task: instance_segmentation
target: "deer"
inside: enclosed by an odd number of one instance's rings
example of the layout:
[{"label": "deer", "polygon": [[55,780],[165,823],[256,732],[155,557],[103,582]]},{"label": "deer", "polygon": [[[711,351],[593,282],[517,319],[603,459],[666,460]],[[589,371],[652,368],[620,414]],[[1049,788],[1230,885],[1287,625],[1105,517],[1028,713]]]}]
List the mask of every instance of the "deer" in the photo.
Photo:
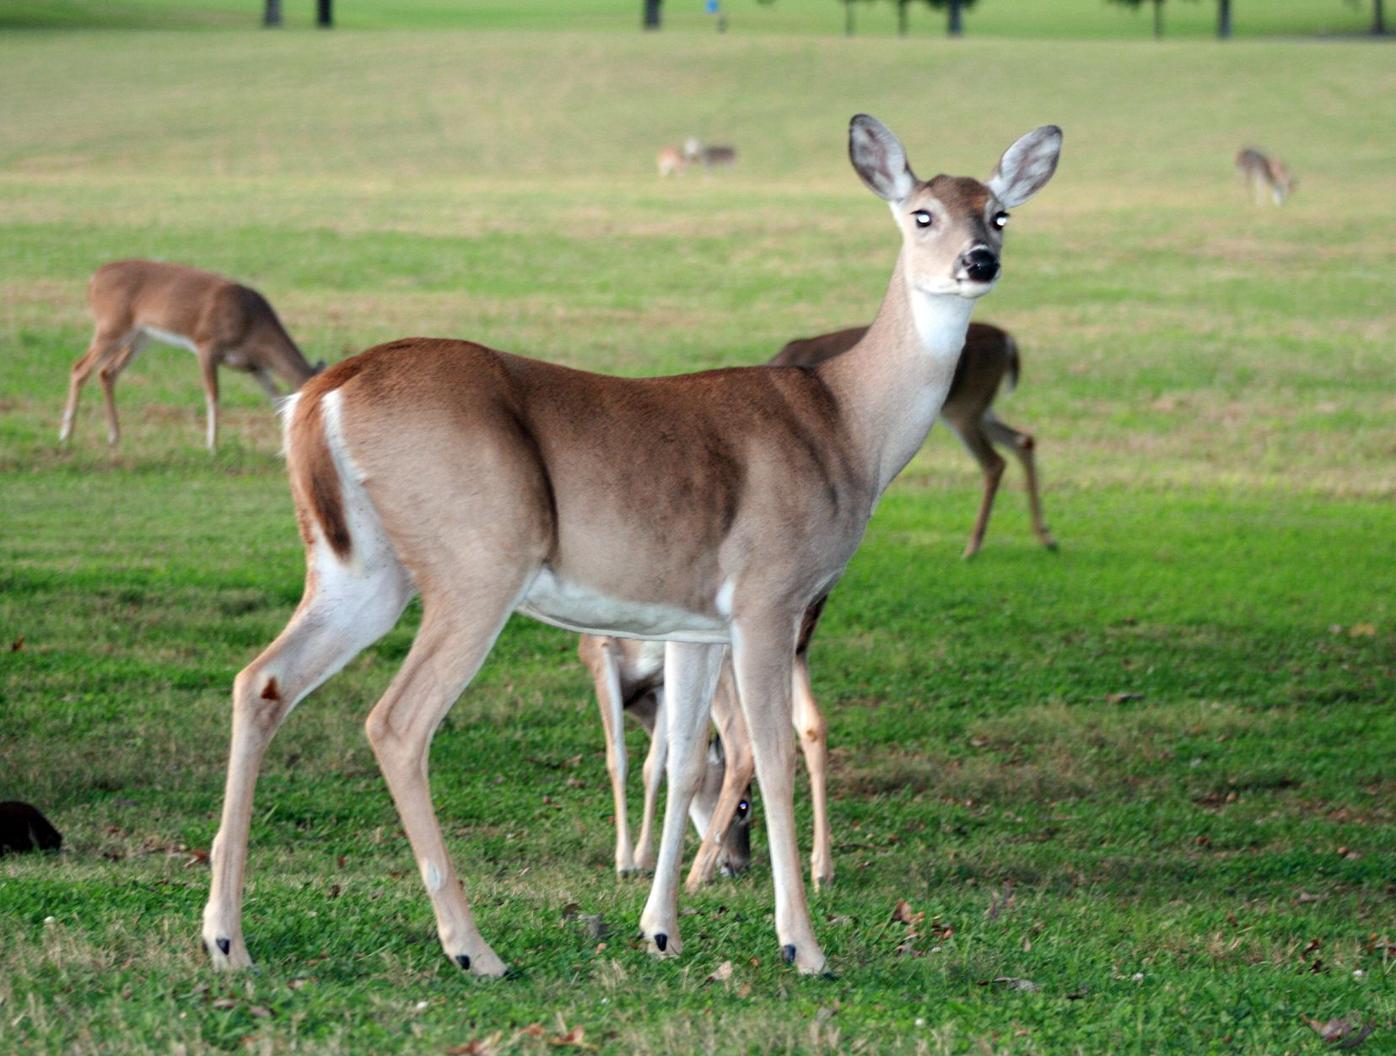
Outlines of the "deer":
[{"label": "deer", "polygon": [[[1000,444],[1016,456],[1024,470],[1033,532],[1045,547],[1055,551],[1058,546],[1043,518],[1034,455],[1036,443],[1033,435],[1008,425],[995,415],[992,405],[1005,380],[1010,391],[1017,386],[1020,370],[1020,355],[1016,341],[1007,331],[987,323],[972,322],[940,416],[980,466],[983,477],[983,493],[972,531],[962,555],[966,560],[974,557],[981,548],[996,495],[1006,464],[993,445]],[[853,347],[864,335],[868,327],[854,327],[787,343],[770,364],[811,368]]]},{"label": "deer", "polygon": [[657,957],[681,955],[677,892],[687,809],[700,778],[710,703],[728,649],[763,802],[773,886],[775,933],[783,963],[806,975],[826,970],[802,879],[793,813],[792,661],[801,625],[839,581],[883,493],[921,445],[947,394],[973,308],[997,283],[1007,210],[1030,200],[1056,172],[1062,136],[1056,125],[1037,128],[1011,143],[986,181],[942,174],[923,182],[913,174],[900,140],[878,120],[860,113],[849,123],[849,160],[866,186],[887,203],[901,243],[881,307],[863,341],[814,369],[740,367],[658,378],[622,378],[581,371],[455,339],[412,337],[377,345],[318,374],[281,404],[288,475],[306,557],[305,592],[285,628],[233,681],[229,762],[200,935],[216,969],[252,964],[242,926],[242,896],[256,776],[272,736],[294,706],[394,625],[413,595],[420,597],[420,625],[406,659],[365,720],[366,734],[408,838],[448,960],[478,977],[500,977],[507,966],[481,934],[444,841],[428,787],[428,748],[444,716],[476,674],[514,611],[573,632],[663,641],[667,792],[653,880],[639,921],[646,948]]},{"label": "deer", "polygon": [[680,175],[686,164],[685,156],[679,149],[672,146],[666,146],[657,151],[656,162],[659,178],[663,178]]},{"label": "deer", "polygon": [[[616,820],[616,872],[622,877],[654,868],[651,835],[667,745],[663,721],[663,650],[654,648],[658,643],[612,637],[581,636],[578,655],[592,673],[602,717]],[[711,702],[711,716],[717,731],[709,746],[689,814],[702,843],[685,885],[691,894],[710,881],[719,867],[727,876],[741,873],[750,865],[751,785],[754,769],[750,738],[742,714],[730,658],[723,665]],[[826,724],[810,689],[806,656],[822,604],[807,611],[795,650],[792,718],[809,773],[814,811],[814,838],[811,859],[811,883],[817,891],[833,880],[831,833],[827,810],[826,778],[828,766]],[[641,832],[631,847],[625,789],[627,761],[622,722],[625,713],[635,718],[651,737],[643,771],[645,790]]]},{"label": "deer", "polygon": [[704,145],[695,137],[690,137],[684,142],[683,157],[686,164],[699,164],[707,168],[728,167],[736,163],[737,152],[734,147],[727,145]]},{"label": "deer", "polygon": [[[653,834],[659,787],[663,778],[667,747],[663,684],[664,643],[607,636],[581,635],[578,650],[579,657],[592,674],[606,738],[607,766],[613,797],[616,835],[615,868],[618,876],[625,877],[654,869]],[[708,746],[702,775],[689,808],[689,816],[700,838],[706,835],[733,750],[749,753],[749,740],[741,721],[730,664],[724,667],[711,701],[711,716],[717,729]],[[630,837],[626,791],[628,764],[623,727],[625,715],[642,725],[651,742],[643,766],[644,799],[640,832],[633,843]],[[722,868],[731,876],[744,871],[750,863],[750,800],[744,797],[726,821],[720,851]],[[748,768],[738,764],[734,773]]]},{"label": "deer", "polygon": [[65,445],[71,437],[81,390],[95,369],[98,373],[106,403],[109,446],[116,447],[121,439],[114,392],[118,376],[151,340],[187,349],[198,357],[206,399],[206,445],[210,453],[216,451],[218,428],[219,366],[250,372],[273,402],[282,396],[271,375],[278,375],[294,391],[326,366],[307,362],[269,303],[259,292],[214,273],[171,263],[134,259],[111,262],[99,268],[89,281],[88,298],[96,328],[88,348],[71,369],[67,400],[58,438]]},{"label": "deer", "polygon": [[1238,152],[1235,159],[1235,167],[1248,184],[1253,202],[1260,204],[1268,194],[1276,206],[1281,206],[1289,195],[1296,181],[1288,167],[1282,161],[1270,157],[1254,147],[1247,147]]},{"label": "deer", "polygon": [[[991,406],[1004,379],[1014,388],[1021,368],[1017,343],[1009,333],[991,324],[971,322],[941,415],[979,463],[984,476],[984,491],[974,529],[962,556],[971,559],[981,548],[994,498],[1006,464],[993,448],[994,441],[1007,446],[1021,461],[1026,475],[1033,531],[1049,550],[1058,546],[1043,520],[1034,462],[1035,438],[1000,421]],[[742,871],[749,862],[751,756],[739,710],[723,696],[730,683],[722,681],[712,701],[722,751],[710,751],[691,815],[703,842],[687,877],[685,888],[692,894],[712,879],[719,867],[728,875]],[[646,694],[662,694],[662,676],[657,664],[638,669],[634,658],[624,655],[608,658],[584,637],[581,649],[584,662],[592,669],[602,713],[617,822],[617,871],[621,875],[653,867],[647,855],[659,775],[655,761],[665,750],[652,722],[637,715],[652,739],[644,770],[645,793],[642,829],[632,856],[625,819],[626,752],[615,699],[631,700],[629,685],[643,685]],[[811,864],[811,884],[816,891],[828,886],[834,877],[827,803],[827,725],[813,695],[808,668],[808,648],[818,617],[806,620],[796,651],[792,695],[795,705],[793,720],[810,779],[815,832]],[[869,328],[854,327],[787,343],[768,364],[811,368],[855,346]],[[629,648],[623,639],[611,648],[624,654]]]}]

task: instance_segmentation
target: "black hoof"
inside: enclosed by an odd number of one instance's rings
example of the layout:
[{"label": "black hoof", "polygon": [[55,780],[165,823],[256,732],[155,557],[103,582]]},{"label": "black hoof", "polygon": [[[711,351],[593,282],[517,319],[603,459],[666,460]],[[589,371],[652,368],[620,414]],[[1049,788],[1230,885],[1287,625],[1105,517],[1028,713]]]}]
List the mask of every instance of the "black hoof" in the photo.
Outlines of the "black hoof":
[{"label": "black hoof", "polygon": [[209,949],[206,940],[201,939],[201,944],[203,951],[206,956],[209,955]]},{"label": "black hoof", "polygon": [[786,965],[792,965],[796,958],[796,946],[792,944],[782,946],[782,959]]},{"label": "black hoof", "polygon": [[666,933],[657,933],[654,937],[655,944],[660,952],[664,952],[667,948],[668,938]]},{"label": "black hoof", "polygon": [[215,940],[217,946],[224,956],[228,956],[230,954],[231,944],[230,939],[226,938],[219,938]]},{"label": "black hoof", "polygon": [[502,978],[506,980],[515,981],[524,978],[524,973],[521,969],[510,966],[506,968]]},{"label": "black hoof", "polygon": [[827,969],[820,973],[820,978],[825,981],[836,981],[840,978],[837,973]]},{"label": "black hoof", "polygon": [[469,970],[471,965],[471,960],[469,956],[464,954],[454,956],[455,962],[464,970]]}]

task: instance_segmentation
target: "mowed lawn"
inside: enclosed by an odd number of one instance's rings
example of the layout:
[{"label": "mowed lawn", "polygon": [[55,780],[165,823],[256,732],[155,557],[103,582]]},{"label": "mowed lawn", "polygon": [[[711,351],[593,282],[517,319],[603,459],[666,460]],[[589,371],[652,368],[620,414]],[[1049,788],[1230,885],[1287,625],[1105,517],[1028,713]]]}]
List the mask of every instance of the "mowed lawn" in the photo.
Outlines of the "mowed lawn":
[{"label": "mowed lawn", "polygon": [[[1330,1048],[1305,1020],[1372,1028],[1358,1052],[1396,1047],[1396,610],[1396,337],[1391,282],[1396,253],[1396,70],[1389,45],[1300,42],[1101,43],[528,31],[288,33],[27,31],[0,40],[0,798],[37,802],[66,834],[62,856],[0,861],[0,1052],[549,1052],[1310,1053]],[[250,381],[225,373],[226,434],[217,457],[202,451],[202,397],[189,353],[152,345],[122,378],[123,448],[107,452],[96,386],[87,391],[70,451],[54,443],[69,365],[88,341],[85,280],[105,260],[148,255],[227,271],[266,292],[312,360],[411,333],[463,336],[585,367],[637,375],[761,361],[788,339],[870,319],[897,251],[887,214],[847,167],[846,122],[864,110],[900,131],[917,171],[985,174],[1016,134],[1050,120],[1067,130],[1059,176],[1012,220],[1001,285],[977,311],[1018,335],[1025,371],[1001,416],[1036,432],[1056,555],[1031,539],[1015,464],[980,557],[959,560],[979,493],[976,467],[941,429],[885,499],[829,608],[811,659],[830,723],[837,883],[813,905],[836,979],[800,979],[779,965],[767,863],[683,902],[684,956],[655,962],[633,940],[647,882],[615,879],[600,723],[570,635],[518,619],[436,737],[432,790],[483,931],[520,976],[481,984],[441,956],[425,894],[360,724],[409,646],[417,612],[297,710],[273,746],[258,789],[245,920],[256,974],[214,976],[197,945],[221,793],[231,678],[281,628],[300,595],[302,561],[269,405]],[[1285,209],[1251,207],[1230,162],[1250,142],[1284,156],[1301,180]],[[654,151],[692,134],[739,147],[734,170],[656,180]]]}]

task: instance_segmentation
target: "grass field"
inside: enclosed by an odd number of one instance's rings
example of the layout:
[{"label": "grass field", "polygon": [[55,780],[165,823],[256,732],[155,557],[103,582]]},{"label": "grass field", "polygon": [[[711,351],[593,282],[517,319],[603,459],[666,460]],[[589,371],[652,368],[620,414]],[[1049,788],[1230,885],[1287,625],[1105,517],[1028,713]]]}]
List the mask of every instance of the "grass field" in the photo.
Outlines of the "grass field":
[{"label": "grass field", "polygon": [[[386,5],[340,5],[346,34],[147,30],[9,33],[0,37],[0,644],[0,796],[40,803],[68,838],[61,857],[0,861],[0,1052],[539,1052],[1316,1053],[1329,1049],[1305,1019],[1372,1025],[1360,1053],[1396,1051],[1396,610],[1396,316],[1391,295],[1396,209],[1396,66],[1379,43],[844,40],[791,34],[637,34],[539,29],[378,32]],[[225,377],[225,444],[212,460],[202,450],[202,398],[188,353],[152,346],[122,379],[123,449],[105,450],[97,392],[88,392],[71,451],[53,443],[68,367],[88,340],[83,286],[96,265],[119,256],[159,256],[228,271],[264,290],[313,360],[412,332],[464,336],[594,369],[639,374],[761,361],[789,338],[868,319],[896,252],[884,210],[847,168],[845,121],[862,109],[895,127],[920,170],[984,173],[1015,134],[1049,120],[1067,130],[1060,175],[1013,220],[1001,286],[977,311],[1020,337],[1026,369],[1002,416],[1036,431],[1057,555],[1031,542],[1015,466],[980,558],[959,561],[979,487],[973,465],[939,430],[888,496],[827,612],[811,661],[831,729],[837,885],[816,900],[816,925],[839,978],[800,980],[778,965],[767,865],[685,901],[683,958],[655,963],[631,940],[647,885],[614,879],[601,727],[568,634],[516,620],[434,743],[433,793],[484,932],[521,977],[475,984],[441,957],[424,893],[360,724],[410,643],[416,614],[301,707],[274,743],[258,794],[245,916],[255,975],[214,976],[196,941],[221,790],[231,678],[282,626],[300,594],[301,557],[269,408],[251,383]],[[1253,141],[1287,158],[1302,181],[1284,210],[1251,208],[1229,165],[1236,148]],[[658,183],[653,151],[690,133],[739,145],[734,171]],[[403,6],[431,26],[447,4]],[[89,24],[94,4],[49,4]],[[603,938],[568,917],[599,915]],[[893,920],[900,899],[922,920]]]}]

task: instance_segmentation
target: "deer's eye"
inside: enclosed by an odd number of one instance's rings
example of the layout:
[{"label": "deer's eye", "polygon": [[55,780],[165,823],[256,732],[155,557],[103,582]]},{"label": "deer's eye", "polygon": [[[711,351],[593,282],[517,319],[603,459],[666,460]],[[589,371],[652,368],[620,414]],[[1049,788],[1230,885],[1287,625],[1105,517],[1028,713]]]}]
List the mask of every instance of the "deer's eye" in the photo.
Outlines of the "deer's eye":
[{"label": "deer's eye", "polygon": [[923,229],[931,227],[933,222],[932,214],[926,210],[917,210],[912,214],[918,227]]},{"label": "deer's eye", "polygon": [[1005,212],[1001,211],[993,215],[992,222],[995,228],[1002,230],[1006,225],[1009,219],[1009,214]]},{"label": "deer's eye", "polygon": [[744,799],[739,802],[736,811],[738,819],[745,819],[750,810],[750,805],[748,801]]}]

